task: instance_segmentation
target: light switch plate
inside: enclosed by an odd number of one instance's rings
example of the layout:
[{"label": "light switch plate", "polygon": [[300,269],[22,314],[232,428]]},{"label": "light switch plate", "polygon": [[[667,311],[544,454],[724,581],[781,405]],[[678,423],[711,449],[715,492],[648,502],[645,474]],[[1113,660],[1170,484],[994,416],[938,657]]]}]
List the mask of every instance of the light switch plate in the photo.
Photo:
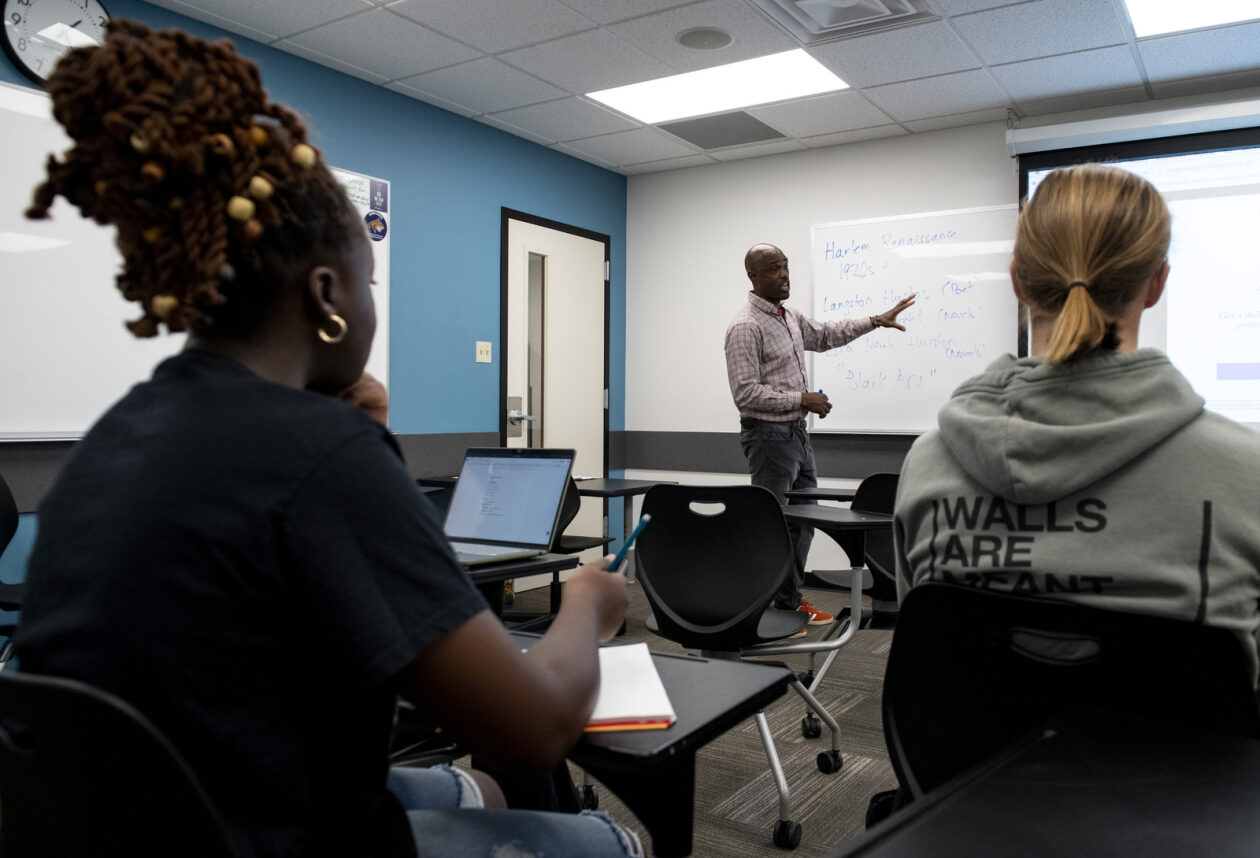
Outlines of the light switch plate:
[{"label": "light switch plate", "polygon": [[492,363],[492,344],[488,341],[476,341],[476,354],[475,361],[479,363]]}]

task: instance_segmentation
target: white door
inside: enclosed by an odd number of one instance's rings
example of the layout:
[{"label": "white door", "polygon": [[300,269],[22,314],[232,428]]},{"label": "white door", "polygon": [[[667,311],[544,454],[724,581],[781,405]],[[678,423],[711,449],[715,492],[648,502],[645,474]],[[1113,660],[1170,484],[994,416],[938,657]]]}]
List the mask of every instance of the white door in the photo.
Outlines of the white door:
[{"label": "white door", "polygon": [[[600,477],[606,475],[606,376],[605,310],[607,289],[605,241],[507,216],[505,256],[507,265],[506,332],[503,353],[506,377],[503,415],[515,410],[524,417],[518,424],[507,419],[505,445],[575,449],[574,475]],[[604,534],[603,503],[599,498],[582,498],[582,509],[567,531],[579,535]],[[584,562],[601,556],[597,548],[583,555]]]}]

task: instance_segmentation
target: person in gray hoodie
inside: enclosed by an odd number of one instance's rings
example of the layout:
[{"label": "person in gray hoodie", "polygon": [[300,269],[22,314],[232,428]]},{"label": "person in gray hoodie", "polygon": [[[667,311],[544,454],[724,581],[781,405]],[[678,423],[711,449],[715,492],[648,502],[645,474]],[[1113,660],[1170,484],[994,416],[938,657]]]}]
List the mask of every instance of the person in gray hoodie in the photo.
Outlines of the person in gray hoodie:
[{"label": "person in gray hoodie", "polygon": [[1016,295],[1031,310],[1031,357],[1004,356],[956,390],[939,415],[939,428],[917,439],[904,462],[895,507],[894,533],[899,596],[920,582],[941,581],[1224,626],[1238,633],[1256,669],[1260,590],[1260,434],[1213,413],[1162,351],[1136,347],[1140,316],[1160,299],[1168,274],[1170,214],[1159,192],[1142,178],[1111,166],[1079,165],[1049,174],[1020,215],[1010,271]]}]

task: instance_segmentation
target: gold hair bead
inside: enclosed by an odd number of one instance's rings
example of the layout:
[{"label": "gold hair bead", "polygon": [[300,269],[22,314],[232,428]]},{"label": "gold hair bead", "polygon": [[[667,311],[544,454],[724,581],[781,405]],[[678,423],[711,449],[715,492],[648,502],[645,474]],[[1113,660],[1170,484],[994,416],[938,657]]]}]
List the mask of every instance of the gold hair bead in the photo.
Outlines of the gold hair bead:
[{"label": "gold hair bead", "polygon": [[269,140],[269,135],[265,129],[257,125],[252,125],[247,132],[251,143],[256,147],[263,147]]},{"label": "gold hair bead", "polygon": [[160,182],[165,178],[164,170],[160,164],[155,161],[148,161],[143,164],[140,170],[141,177],[155,183]]},{"label": "gold hair bead", "polygon": [[145,229],[142,233],[142,237],[147,243],[156,244],[161,238],[162,234],[162,230],[160,226],[152,226]]},{"label": "gold hair bead", "polygon": [[232,197],[228,202],[227,207],[227,214],[233,219],[238,221],[245,222],[251,219],[255,212],[255,205],[253,201],[245,197],[237,195]]},{"label": "gold hair bead", "polygon": [[211,151],[218,155],[230,157],[235,154],[235,147],[233,142],[229,136],[223,133],[218,133],[211,136],[207,142]]},{"label": "gold hair bead", "polygon": [[255,199],[260,201],[268,199],[273,194],[273,188],[270,182],[260,176],[256,175],[250,179],[248,191],[249,195]]},{"label": "gold hair bead", "polygon": [[146,154],[151,150],[151,143],[142,135],[138,133],[134,133],[130,135],[129,141],[131,146],[137,153]]},{"label": "gold hair bead", "polygon": [[108,187],[107,181],[103,180],[97,180],[94,184],[94,190],[97,195],[100,196],[104,195]]},{"label": "gold hair bead", "polygon": [[257,238],[263,233],[263,225],[256,219],[251,218],[245,222],[243,229],[245,237],[252,240]]},{"label": "gold hair bead", "polygon": [[316,151],[310,146],[303,143],[299,143],[292,148],[291,155],[292,161],[298,166],[302,168],[311,168],[316,162]]},{"label": "gold hair bead", "polygon": [[153,297],[151,301],[151,308],[154,314],[165,321],[179,306],[179,302],[177,298],[169,294],[160,294]]}]

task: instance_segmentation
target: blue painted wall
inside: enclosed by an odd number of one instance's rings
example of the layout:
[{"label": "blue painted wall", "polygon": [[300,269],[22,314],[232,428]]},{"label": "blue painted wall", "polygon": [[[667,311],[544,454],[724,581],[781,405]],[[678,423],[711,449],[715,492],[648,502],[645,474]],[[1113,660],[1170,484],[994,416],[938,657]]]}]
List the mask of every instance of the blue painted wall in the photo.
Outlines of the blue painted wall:
[{"label": "blue painted wall", "polygon": [[[154,28],[180,28],[207,39],[232,38],[241,53],[256,61],[272,98],[298,111],[312,127],[312,141],[333,165],[392,181],[390,353],[391,427],[400,434],[498,432],[499,379],[500,217],[504,206],[611,236],[610,339],[610,430],[624,429],[626,179],[622,176],[439,109],[138,0],[109,0],[107,7],[114,17],[139,20]],[[473,362],[475,340],[492,341],[494,364]],[[0,81],[29,85],[6,61],[0,61]]]}]

